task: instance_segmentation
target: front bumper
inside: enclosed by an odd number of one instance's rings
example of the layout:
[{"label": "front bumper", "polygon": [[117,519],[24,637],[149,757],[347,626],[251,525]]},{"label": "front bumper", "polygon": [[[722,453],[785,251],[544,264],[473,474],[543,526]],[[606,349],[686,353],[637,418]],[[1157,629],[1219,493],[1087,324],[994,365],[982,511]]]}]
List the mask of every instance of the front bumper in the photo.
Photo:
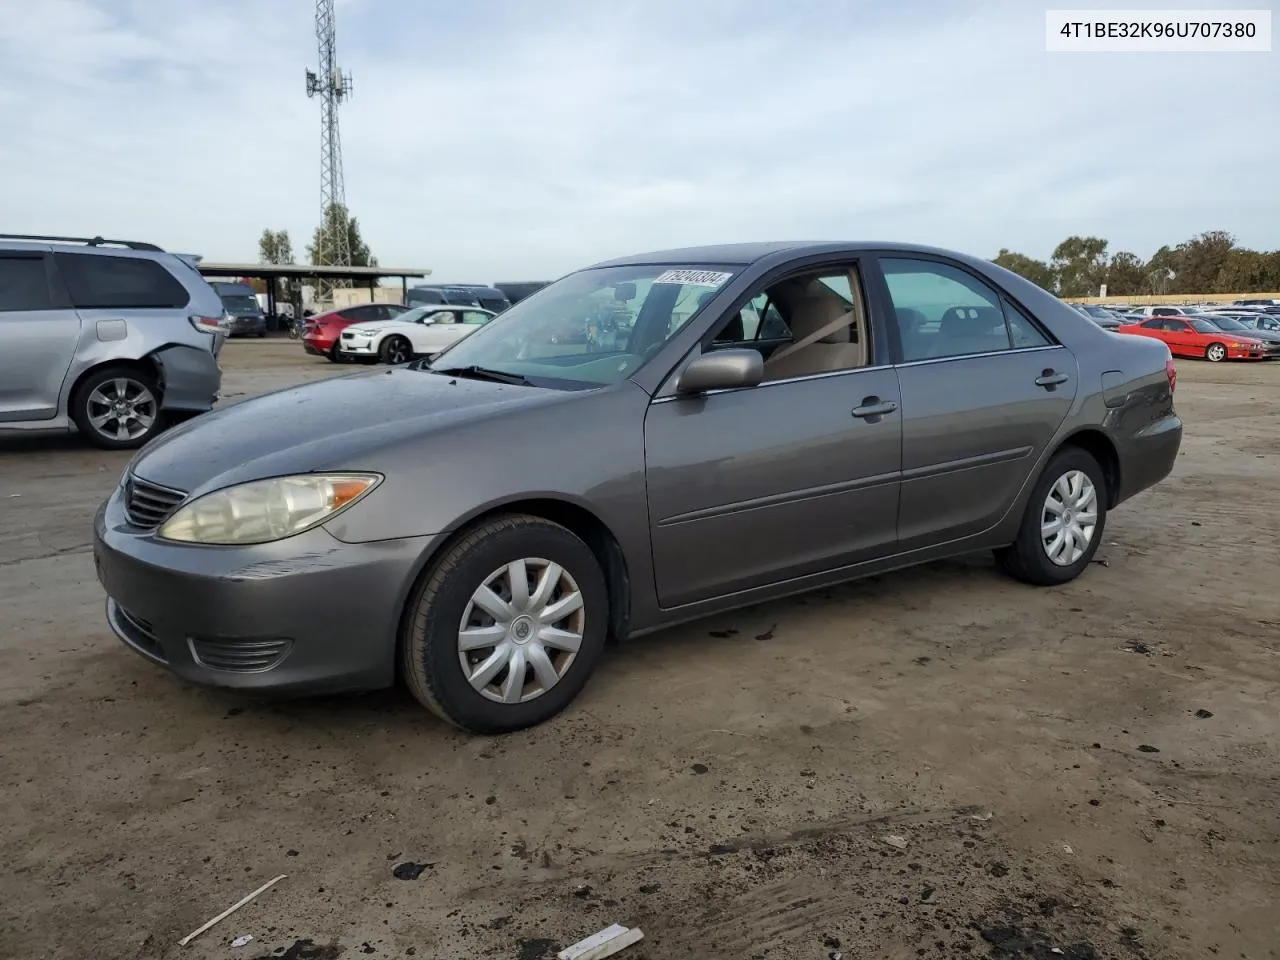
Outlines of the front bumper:
[{"label": "front bumper", "polygon": [[229,335],[253,335],[266,330],[266,322],[265,317],[246,316],[244,317],[236,317],[225,323],[224,328]]},{"label": "front bumper", "polygon": [[119,489],[98,512],[94,521],[94,558],[98,577],[107,594],[107,621],[117,636],[137,653],[189,681],[215,687],[297,694],[380,689],[394,682],[396,644],[401,612],[420,562],[433,538],[419,537],[360,544],[343,544],[320,527],[273,544],[244,547],[207,547],[166,543],[128,524]]},{"label": "front bumper", "polygon": [[348,339],[344,337],[339,339],[339,349],[342,353],[357,356],[377,356],[372,338],[356,338]]}]

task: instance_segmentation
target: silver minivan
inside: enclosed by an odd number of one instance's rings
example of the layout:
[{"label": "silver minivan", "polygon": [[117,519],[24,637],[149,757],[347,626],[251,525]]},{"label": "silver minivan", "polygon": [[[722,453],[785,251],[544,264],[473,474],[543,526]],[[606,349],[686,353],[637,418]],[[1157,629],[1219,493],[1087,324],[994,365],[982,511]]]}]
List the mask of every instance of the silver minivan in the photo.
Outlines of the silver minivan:
[{"label": "silver minivan", "polygon": [[217,399],[222,375],[216,357],[227,335],[220,325],[224,305],[192,264],[151,244],[111,240],[0,234],[0,436],[13,431],[69,431],[73,427],[94,445],[112,450],[140,447],[170,423],[210,410]]}]

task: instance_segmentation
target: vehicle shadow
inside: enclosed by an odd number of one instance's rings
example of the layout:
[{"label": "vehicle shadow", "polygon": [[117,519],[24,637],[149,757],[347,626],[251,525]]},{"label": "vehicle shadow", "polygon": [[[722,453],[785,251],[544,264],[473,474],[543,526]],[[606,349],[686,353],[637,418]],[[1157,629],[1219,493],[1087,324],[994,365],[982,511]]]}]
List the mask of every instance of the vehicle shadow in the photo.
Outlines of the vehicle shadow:
[{"label": "vehicle shadow", "polygon": [[[712,663],[734,656],[743,643],[762,645],[778,640],[787,649],[803,652],[788,624],[846,617],[855,628],[861,614],[881,620],[907,608],[920,608],[919,597],[982,590],[1018,591],[1028,589],[1000,577],[989,554],[981,553],[881,574],[690,622],[622,642],[608,648],[583,696],[587,699],[597,687],[625,688],[627,675],[654,671],[655,662],[686,660],[691,654]],[[336,733],[355,733],[366,727],[392,734],[437,735],[463,742],[472,737],[456,730],[420,706],[400,681],[394,687],[365,694],[327,695],[284,699],[219,691],[205,691],[236,714],[250,713],[270,722],[322,727]],[[582,709],[583,700],[549,723],[552,727]],[[939,620],[940,629],[949,625]]]}]

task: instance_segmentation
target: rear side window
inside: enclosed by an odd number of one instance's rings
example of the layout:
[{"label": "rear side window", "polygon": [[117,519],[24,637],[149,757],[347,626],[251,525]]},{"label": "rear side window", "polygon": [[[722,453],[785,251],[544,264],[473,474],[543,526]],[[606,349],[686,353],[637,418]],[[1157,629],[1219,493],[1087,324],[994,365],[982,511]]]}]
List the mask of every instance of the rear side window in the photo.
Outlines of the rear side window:
[{"label": "rear side window", "polygon": [[37,311],[54,309],[54,304],[51,297],[45,264],[42,256],[0,256],[0,312]]},{"label": "rear side window", "polygon": [[181,308],[188,304],[190,296],[185,287],[160,264],[153,260],[118,256],[57,253],[55,258],[74,306],[78,308]]}]

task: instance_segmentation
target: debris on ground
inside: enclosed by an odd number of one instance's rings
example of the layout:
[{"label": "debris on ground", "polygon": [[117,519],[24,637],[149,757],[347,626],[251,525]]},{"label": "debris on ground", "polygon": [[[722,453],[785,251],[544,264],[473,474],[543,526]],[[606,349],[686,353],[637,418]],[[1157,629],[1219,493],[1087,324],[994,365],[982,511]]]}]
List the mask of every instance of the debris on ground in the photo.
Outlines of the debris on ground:
[{"label": "debris on ground", "polygon": [[1124,649],[1129,652],[1142,655],[1150,655],[1152,651],[1149,645],[1144,642],[1136,640],[1130,640],[1124,645]]},{"label": "debris on ground", "polygon": [[195,938],[238,910],[280,881],[286,878],[286,875],[279,875],[243,898],[238,902],[180,940],[178,945],[185,946]]},{"label": "debris on ground", "polygon": [[405,861],[395,865],[392,872],[395,877],[400,880],[409,881],[415,880],[419,878],[423,872],[434,867],[435,863],[417,863],[410,861]]},{"label": "debris on ground", "polygon": [[243,934],[233,939],[230,944],[231,947],[236,948],[245,946],[254,940],[253,934]]},{"label": "debris on ground", "polygon": [[1161,751],[1157,747],[1147,744],[1142,744],[1137,747],[1138,752],[1149,753],[1158,753]]},{"label": "debris on ground", "polygon": [[614,924],[560,951],[557,955],[557,960],[602,960],[643,939],[643,932],[638,928],[628,928],[619,924]]},{"label": "debris on ground", "polygon": [[1213,717],[1214,715],[1211,711],[1204,709],[1199,709],[1195,712],[1195,716],[1200,719],[1208,719]]},{"label": "debris on ground", "polygon": [[900,850],[904,849],[908,846],[908,842],[907,838],[899,835],[888,835],[882,838],[882,842],[890,846]]}]

